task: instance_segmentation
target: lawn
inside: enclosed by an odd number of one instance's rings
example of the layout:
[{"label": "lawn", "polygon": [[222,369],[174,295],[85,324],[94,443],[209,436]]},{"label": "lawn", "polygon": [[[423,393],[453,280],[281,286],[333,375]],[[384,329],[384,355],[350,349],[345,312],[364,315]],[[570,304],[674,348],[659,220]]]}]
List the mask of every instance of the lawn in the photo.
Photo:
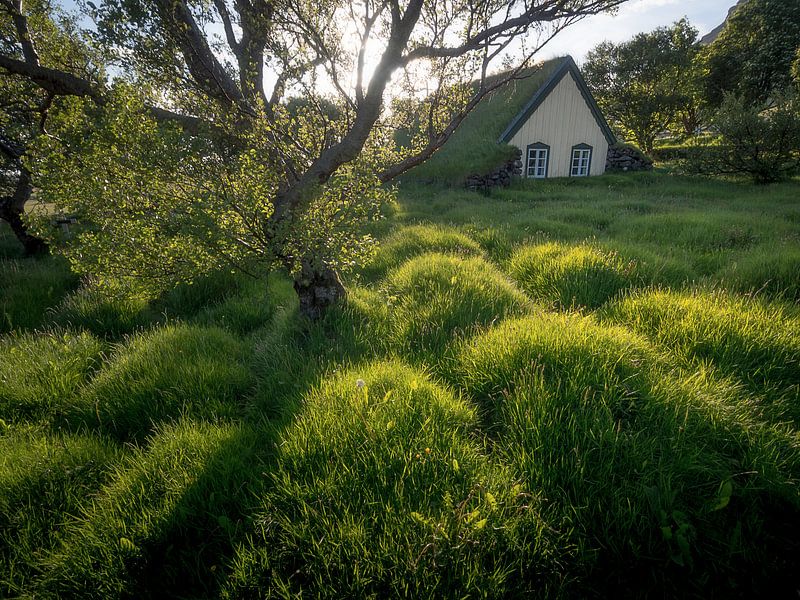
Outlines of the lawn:
[{"label": "lawn", "polygon": [[7,229],[0,236],[0,597],[440,597],[789,596],[800,586],[800,181],[765,187],[656,173],[522,183],[487,196],[446,187],[405,184],[375,232],[383,242],[370,263],[347,276],[348,300],[314,325],[300,321],[290,280],[277,272],[262,280],[221,273],[153,300],[104,298],[75,278],[61,258],[22,259]]}]

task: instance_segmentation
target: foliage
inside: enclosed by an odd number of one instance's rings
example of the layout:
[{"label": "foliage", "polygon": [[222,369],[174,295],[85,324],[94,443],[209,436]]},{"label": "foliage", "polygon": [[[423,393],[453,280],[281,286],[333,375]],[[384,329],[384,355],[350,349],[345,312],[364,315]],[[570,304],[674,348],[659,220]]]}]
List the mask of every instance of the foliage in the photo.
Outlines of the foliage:
[{"label": "foliage", "polygon": [[[542,1],[513,10],[496,3],[414,1],[404,6],[377,1],[273,4],[188,0],[108,0],[82,4],[93,25],[87,36],[117,77],[76,74],[48,57],[37,58],[35,48],[41,40],[21,3],[2,3],[3,18],[14,23],[0,57],[4,69],[55,97],[72,97],[52,124],[52,135],[40,141],[23,167],[32,173],[45,201],[80,215],[87,228],[64,250],[78,271],[92,275],[99,286],[133,288],[151,295],[222,268],[238,268],[263,275],[279,266],[293,275],[304,315],[317,318],[346,293],[339,275],[367,257],[375,241],[359,227],[377,218],[380,206],[393,195],[384,185],[433,156],[484,97],[529,66],[543,40],[583,16],[612,10],[626,0]],[[395,128],[410,115],[416,125],[405,146],[394,143]],[[501,60],[510,70],[490,81],[486,74]],[[395,110],[387,110],[390,84],[396,88]],[[425,116],[420,119],[414,100],[422,96]],[[266,67],[276,76],[264,77]],[[421,93],[430,84],[433,94]]]},{"label": "foliage", "polygon": [[720,136],[718,140],[701,139],[687,165],[689,170],[717,174],[741,174],[750,176],[755,183],[764,184],[779,181],[793,175],[800,167],[800,90],[790,90],[784,93],[773,92],[773,107],[764,111],[757,105],[748,104],[744,98],[728,95],[712,121]]},{"label": "foliage", "polygon": [[656,136],[674,124],[680,110],[687,110],[687,106],[694,106],[696,101],[686,84],[691,80],[690,71],[693,59],[697,52],[697,31],[684,19],[669,27],[662,27],[648,33],[639,34],[629,41],[618,44],[603,42],[589,52],[583,71],[588,85],[607,117],[621,130],[625,137],[634,140],[648,155],[652,150]]},{"label": "foliage", "polygon": [[706,96],[712,105],[719,106],[723,104],[726,94],[730,93],[743,98],[746,104],[764,104],[769,101],[774,91],[786,89],[791,83],[791,66],[800,45],[800,5],[796,2],[788,2],[781,0],[750,0],[739,5],[729,19],[717,40],[708,48],[704,60],[706,72]]}]

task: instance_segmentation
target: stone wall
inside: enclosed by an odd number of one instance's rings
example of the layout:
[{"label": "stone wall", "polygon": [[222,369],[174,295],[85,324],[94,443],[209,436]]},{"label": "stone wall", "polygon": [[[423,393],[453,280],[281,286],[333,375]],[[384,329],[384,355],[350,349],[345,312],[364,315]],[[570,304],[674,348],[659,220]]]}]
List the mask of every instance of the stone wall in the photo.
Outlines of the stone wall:
[{"label": "stone wall", "polygon": [[619,146],[610,146],[608,150],[606,165],[606,171],[648,171],[653,169],[653,161],[635,148],[621,145]]},{"label": "stone wall", "polygon": [[522,175],[522,169],[523,165],[521,159],[522,152],[518,150],[515,158],[507,162],[487,175],[471,175],[466,178],[465,183],[465,187],[473,191],[487,191],[495,187],[507,187],[511,184],[513,177]]}]

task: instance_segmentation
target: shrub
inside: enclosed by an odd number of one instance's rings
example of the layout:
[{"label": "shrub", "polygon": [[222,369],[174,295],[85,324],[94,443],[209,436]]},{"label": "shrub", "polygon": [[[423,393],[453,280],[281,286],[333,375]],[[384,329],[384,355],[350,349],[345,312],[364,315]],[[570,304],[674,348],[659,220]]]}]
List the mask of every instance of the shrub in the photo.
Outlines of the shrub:
[{"label": "shrub", "polygon": [[428,254],[413,259],[389,273],[386,279],[387,294],[392,305],[389,311],[392,330],[390,338],[397,349],[407,349],[415,353],[435,354],[442,351],[455,336],[477,326],[485,325],[509,315],[526,313],[531,307],[530,300],[499,272],[495,266],[480,257],[461,259],[441,254]]},{"label": "shrub", "polygon": [[210,420],[232,418],[240,414],[243,398],[251,383],[250,375],[244,364],[245,348],[242,342],[223,329],[184,325],[168,325],[133,337],[119,347],[101,371],[77,398],[68,417],[72,423],[97,427],[121,440],[142,441],[158,423],[178,419],[181,415]]},{"label": "shrub", "polygon": [[62,413],[86,381],[100,366],[104,345],[90,334],[53,331],[48,333],[26,334],[11,334],[0,338],[0,416],[9,422],[18,423],[29,421],[50,420],[56,415]]},{"label": "shrub", "polygon": [[633,261],[624,261],[618,254],[587,245],[573,246],[557,243],[548,243],[540,245],[520,247],[508,261],[508,272],[531,297],[560,308],[583,307],[596,308],[625,289],[635,284],[640,277],[637,263]]},{"label": "shrub", "polygon": [[688,170],[716,174],[741,174],[750,176],[756,184],[765,184],[783,180],[796,173],[800,168],[800,107],[800,92],[794,90],[774,95],[773,106],[764,111],[760,106],[747,104],[744,99],[727,95],[713,121],[713,125],[720,135],[719,143],[707,143],[699,145],[697,151],[687,164]]},{"label": "shrub", "polygon": [[281,437],[279,466],[263,499],[249,543],[239,549],[227,596],[240,597],[302,594],[309,597],[495,597],[531,592],[535,582],[546,591],[546,581],[535,581],[544,565],[557,553],[550,534],[535,512],[538,499],[515,484],[508,472],[483,456],[469,434],[475,425],[474,411],[449,391],[430,382],[424,374],[396,362],[380,362],[350,369],[324,382],[306,397],[302,412]]}]

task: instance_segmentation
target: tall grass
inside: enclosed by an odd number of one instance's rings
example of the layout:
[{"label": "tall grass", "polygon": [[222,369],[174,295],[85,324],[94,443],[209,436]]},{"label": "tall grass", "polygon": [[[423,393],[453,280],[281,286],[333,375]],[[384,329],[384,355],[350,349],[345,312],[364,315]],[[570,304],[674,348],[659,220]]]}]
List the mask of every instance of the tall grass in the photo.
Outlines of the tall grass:
[{"label": "tall grass", "polygon": [[133,337],[118,348],[101,371],[81,392],[68,411],[67,420],[73,425],[97,430],[123,441],[143,441],[160,423],[178,420],[182,416],[215,421],[235,418],[242,413],[243,397],[252,382],[245,364],[246,345],[222,329],[183,325],[167,325]]},{"label": "tall grass", "polygon": [[88,379],[101,367],[104,344],[86,332],[77,334],[55,330],[51,332],[12,334],[0,338],[0,418],[9,423],[50,422],[58,415],[63,414],[70,402],[74,399]]},{"label": "tall grass", "polygon": [[486,458],[470,436],[475,424],[475,412],[448,390],[430,382],[424,374],[397,362],[379,362],[352,368],[322,383],[306,397],[301,413],[281,437],[279,463],[256,516],[251,540],[239,549],[226,597],[264,597],[270,588],[281,596],[332,597],[410,597],[419,598],[491,596],[525,592],[547,569],[547,562],[562,552],[552,543],[550,532],[536,513],[537,498],[512,480],[509,471]]},{"label": "tall grass", "polygon": [[531,301],[492,264],[479,257],[463,259],[435,253],[421,256],[408,261],[388,274],[385,282],[386,292],[390,304],[391,338],[393,346],[403,353],[441,353],[454,337],[478,326],[485,325],[511,315],[523,314],[531,308]]},{"label": "tall grass", "polygon": [[[569,533],[569,541],[579,548],[578,561],[565,567],[600,596],[624,587],[642,594],[685,595],[703,589],[762,589],[770,585],[791,587],[790,567],[796,563],[798,523],[797,517],[763,516],[777,509],[796,516],[800,503],[794,485],[800,458],[794,434],[766,425],[736,386],[700,371],[692,376],[677,370],[643,339],[624,329],[605,327],[585,317],[544,315],[504,323],[464,344],[452,378],[481,403],[496,441],[495,452],[524,476],[526,486],[540,491],[547,500],[542,510],[545,518],[555,529]],[[743,581],[736,569],[748,573]]]}]

